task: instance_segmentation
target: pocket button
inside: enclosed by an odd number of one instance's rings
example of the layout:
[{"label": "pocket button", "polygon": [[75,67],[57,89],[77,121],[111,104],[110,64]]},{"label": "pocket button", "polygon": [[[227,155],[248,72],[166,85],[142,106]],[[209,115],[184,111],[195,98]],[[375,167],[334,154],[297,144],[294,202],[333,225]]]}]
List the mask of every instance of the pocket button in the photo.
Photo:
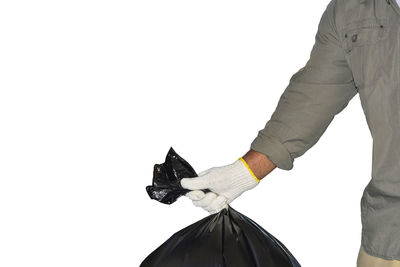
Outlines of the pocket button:
[{"label": "pocket button", "polygon": [[353,34],[351,40],[352,38],[352,42],[356,42],[357,38],[357,34]]}]

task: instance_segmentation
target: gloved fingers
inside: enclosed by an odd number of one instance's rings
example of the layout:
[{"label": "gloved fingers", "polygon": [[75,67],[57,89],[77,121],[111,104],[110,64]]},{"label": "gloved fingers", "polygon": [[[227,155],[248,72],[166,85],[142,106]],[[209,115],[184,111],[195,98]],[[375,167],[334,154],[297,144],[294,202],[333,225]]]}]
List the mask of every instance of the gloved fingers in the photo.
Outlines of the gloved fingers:
[{"label": "gloved fingers", "polygon": [[217,197],[217,195],[215,193],[211,192],[207,193],[206,193],[204,197],[200,200],[196,201],[195,199],[193,202],[193,204],[198,207],[206,207],[210,205]]},{"label": "gloved fingers", "polygon": [[203,175],[205,176],[201,176],[194,178],[183,178],[181,181],[181,186],[186,189],[193,190],[207,189],[209,187],[210,181],[210,177],[207,175]]},{"label": "gloved fingers", "polygon": [[201,172],[198,174],[198,177],[206,175],[208,173],[209,173],[210,170],[206,170]]},{"label": "gloved fingers", "polygon": [[194,201],[197,201],[203,199],[205,197],[205,193],[203,191],[199,190],[194,190],[192,191],[191,191],[185,194],[185,196]]},{"label": "gloved fingers", "polygon": [[224,204],[223,206],[218,208],[219,209],[214,209],[207,207],[205,208],[203,208],[211,214],[215,214],[218,213],[222,210],[228,208],[228,204]]},{"label": "gloved fingers", "polygon": [[223,209],[223,208],[227,207],[227,199],[223,196],[220,195],[210,203],[205,209],[212,214],[217,213]]}]

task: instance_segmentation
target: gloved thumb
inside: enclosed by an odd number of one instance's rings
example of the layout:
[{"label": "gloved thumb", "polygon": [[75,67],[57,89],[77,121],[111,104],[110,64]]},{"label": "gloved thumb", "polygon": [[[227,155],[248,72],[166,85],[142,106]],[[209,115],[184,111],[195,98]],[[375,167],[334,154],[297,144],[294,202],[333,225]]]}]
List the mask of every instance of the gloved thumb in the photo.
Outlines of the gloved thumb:
[{"label": "gloved thumb", "polygon": [[192,190],[185,194],[185,196],[192,200],[193,201],[198,201],[204,198],[205,197],[205,193],[203,191],[199,190]]},{"label": "gloved thumb", "polygon": [[189,178],[183,178],[181,181],[181,186],[186,189],[193,190],[195,190],[208,189],[209,185],[209,180],[207,176],[201,176],[203,177]]}]

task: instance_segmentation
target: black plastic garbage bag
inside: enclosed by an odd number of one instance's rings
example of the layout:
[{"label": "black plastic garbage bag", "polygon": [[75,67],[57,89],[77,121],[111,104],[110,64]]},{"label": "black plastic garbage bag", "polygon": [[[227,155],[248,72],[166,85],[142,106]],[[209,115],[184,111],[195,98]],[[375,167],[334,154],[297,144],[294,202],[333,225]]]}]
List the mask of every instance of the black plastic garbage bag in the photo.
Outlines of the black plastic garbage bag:
[{"label": "black plastic garbage bag", "polygon": [[[299,263],[282,243],[249,218],[230,207],[216,214],[210,215],[176,233],[154,251],[142,262],[141,267],[248,267],[254,266],[259,267],[300,267]],[[171,204],[179,197],[188,191],[180,187],[180,180],[185,177],[197,177],[192,167],[171,148],[167,156],[165,163],[155,166],[154,170],[153,185],[146,188],[150,197],[164,203]]]}]

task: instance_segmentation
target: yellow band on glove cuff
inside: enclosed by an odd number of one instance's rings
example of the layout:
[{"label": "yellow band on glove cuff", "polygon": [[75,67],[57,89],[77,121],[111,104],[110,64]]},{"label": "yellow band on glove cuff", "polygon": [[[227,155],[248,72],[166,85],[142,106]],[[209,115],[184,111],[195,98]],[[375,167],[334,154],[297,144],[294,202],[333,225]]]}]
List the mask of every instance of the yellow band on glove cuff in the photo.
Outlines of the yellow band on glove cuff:
[{"label": "yellow band on glove cuff", "polygon": [[257,178],[249,166],[245,160],[241,157],[241,158],[238,159],[243,162],[243,163],[249,171],[252,177],[259,183],[260,181],[261,180]]}]

